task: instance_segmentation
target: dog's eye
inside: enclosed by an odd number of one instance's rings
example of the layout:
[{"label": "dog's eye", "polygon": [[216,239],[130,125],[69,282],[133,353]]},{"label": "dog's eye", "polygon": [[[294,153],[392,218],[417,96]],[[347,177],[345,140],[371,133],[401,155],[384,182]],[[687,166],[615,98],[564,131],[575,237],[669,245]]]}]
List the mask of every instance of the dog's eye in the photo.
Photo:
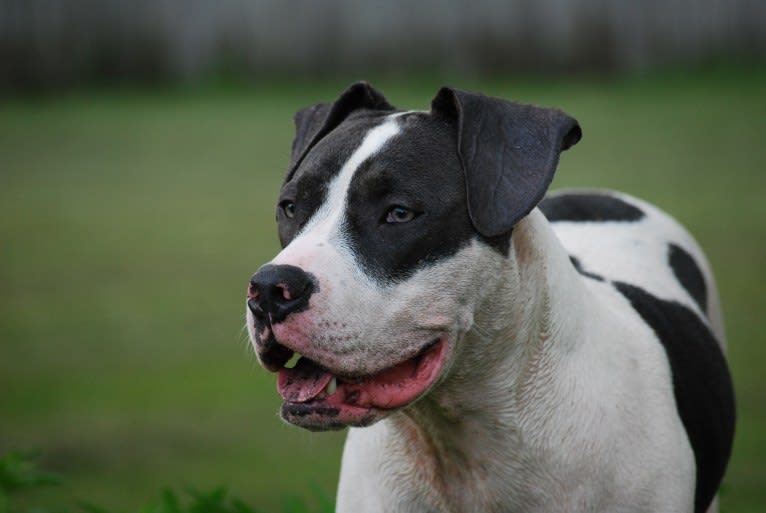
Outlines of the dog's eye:
[{"label": "dog's eye", "polygon": [[408,222],[415,218],[416,216],[415,212],[405,207],[399,206],[393,206],[388,212],[386,218],[386,223],[403,223]]},{"label": "dog's eye", "polygon": [[295,203],[291,201],[287,200],[281,203],[280,206],[284,212],[285,216],[291,219],[295,217]]}]

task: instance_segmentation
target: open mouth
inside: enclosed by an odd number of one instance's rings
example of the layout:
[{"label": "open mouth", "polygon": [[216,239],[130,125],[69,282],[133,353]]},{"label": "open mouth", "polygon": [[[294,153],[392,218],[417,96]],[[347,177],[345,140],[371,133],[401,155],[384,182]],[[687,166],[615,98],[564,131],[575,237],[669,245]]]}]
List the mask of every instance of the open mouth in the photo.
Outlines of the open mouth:
[{"label": "open mouth", "polygon": [[[334,374],[318,363],[301,355],[293,368],[283,366],[278,369],[277,389],[284,401],[281,411],[282,416],[286,421],[313,430],[339,429],[348,426],[363,426],[371,424],[389,411],[405,406],[419,397],[431,386],[438,376],[446,358],[447,350],[446,337],[441,337],[429,343],[414,356],[402,362],[371,375],[348,377]],[[292,357],[292,351],[284,347],[289,352]]]}]

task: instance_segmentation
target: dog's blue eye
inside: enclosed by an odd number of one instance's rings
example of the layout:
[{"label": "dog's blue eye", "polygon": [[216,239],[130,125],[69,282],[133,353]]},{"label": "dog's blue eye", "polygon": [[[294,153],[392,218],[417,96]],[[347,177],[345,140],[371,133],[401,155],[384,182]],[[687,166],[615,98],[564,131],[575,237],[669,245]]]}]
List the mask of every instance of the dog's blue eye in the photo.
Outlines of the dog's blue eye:
[{"label": "dog's blue eye", "polygon": [[282,202],[281,206],[284,213],[288,218],[294,218],[295,212],[295,203],[291,201],[284,201],[286,202]]},{"label": "dog's blue eye", "polygon": [[387,214],[386,221],[388,223],[402,223],[410,221],[415,218],[415,213],[411,210],[405,207],[400,206],[396,206],[391,208]]}]

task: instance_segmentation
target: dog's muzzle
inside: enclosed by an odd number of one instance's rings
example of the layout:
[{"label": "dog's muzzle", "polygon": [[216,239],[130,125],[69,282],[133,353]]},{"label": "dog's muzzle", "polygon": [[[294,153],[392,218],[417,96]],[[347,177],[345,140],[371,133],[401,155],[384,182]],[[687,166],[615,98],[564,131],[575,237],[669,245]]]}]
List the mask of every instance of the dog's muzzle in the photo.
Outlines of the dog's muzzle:
[{"label": "dog's muzzle", "polygon": [[295,266],[266,264],[252,276],[249,284],[247,305],[253,317],[254,341],[260,361],[267,369],[275,371],[282,367],[292,354],[291,350],[277,343],[272,329],[273,325],[282,322],[290,314],[308,309],[310,296],[318,290],[318,282],[314,276]]},{"label": "dog's muzzle", "polygon": [[[365,426],[412,402],[425,393],[436,381],[445,363],[449,348],[448,333],[427,331],[418,337],[409,353],[397,355],[373,372],[354,371],[354,363],[348,363],[344,369],[328,365],[322,355],[300,354],[305,349],[289,337],[291,328],[289,316],[309,309],[309,300],[319,289],[317,278],[296,266],[267,264],[252,276],[248,289],[247,306],[252,315],[252,340],[260,362],[267,370],[278,373],[277,389],[284,402],[281,411],[282,417],[287,421],[311,430],[339,429],[348,426]],[[298,357],[293,366],[288,368],[289,362],[298,353]],[[312,336],[310,330],[302,336]]]}]

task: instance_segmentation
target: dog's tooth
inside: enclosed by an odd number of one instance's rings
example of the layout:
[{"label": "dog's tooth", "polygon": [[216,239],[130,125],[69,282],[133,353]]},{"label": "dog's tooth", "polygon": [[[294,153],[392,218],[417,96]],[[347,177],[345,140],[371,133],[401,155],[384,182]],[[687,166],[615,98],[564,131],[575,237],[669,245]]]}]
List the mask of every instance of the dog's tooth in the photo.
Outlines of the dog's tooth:
[{"label": "dog's tooth", "polygon": [[328,395],[332,395],[337,389],[337,378],[333,377],[331,381],[327,384],[326,390]]}]

